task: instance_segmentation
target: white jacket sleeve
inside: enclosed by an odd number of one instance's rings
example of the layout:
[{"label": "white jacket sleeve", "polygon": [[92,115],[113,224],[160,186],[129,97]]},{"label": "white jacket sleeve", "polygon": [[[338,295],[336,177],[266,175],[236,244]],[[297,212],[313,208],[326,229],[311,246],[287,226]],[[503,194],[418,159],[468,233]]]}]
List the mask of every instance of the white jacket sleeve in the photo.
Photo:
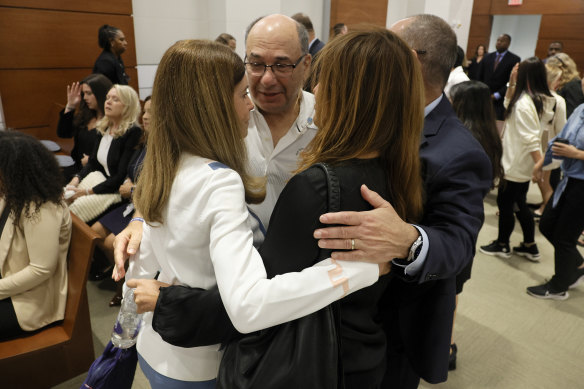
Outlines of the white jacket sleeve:
[{"label": "white jacket sleeve", "polygon": [[540,150],[541,147],[540,142],[540,124],[538,115],[535,107],[528,96],[525,96],[519,100],[515,106],[516,113],[515,118],[515,125],[517,133],[518,133],[523,144],[524,149],[528,152],[532,152]]},{"label": "white jacket sleeve", "polygon": [[244,189],[239,176],[233,171],[225,169],[221,174],[217,174],[205,190],[213,191],[206,208],[209,212],[205,217],[210,219],[211,224],[210,239],[210,252],[220,293],[230,319],[238,331],[245,333],[254,331],[290,321],[314,312],[352,292],[371,285],[378,280],[378,265],[365,263],[325,260],[300,272],[287,273],[268,280],[262,259],[252,244],[252,234],[246,224],[247,212],[244,200]]}]

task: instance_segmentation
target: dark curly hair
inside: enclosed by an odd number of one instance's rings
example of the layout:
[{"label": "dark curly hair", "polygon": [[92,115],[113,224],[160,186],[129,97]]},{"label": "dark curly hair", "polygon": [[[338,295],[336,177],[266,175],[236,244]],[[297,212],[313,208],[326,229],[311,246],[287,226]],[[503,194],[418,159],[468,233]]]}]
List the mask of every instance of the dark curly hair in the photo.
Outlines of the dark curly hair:
[{"label": "dark curly hair", "polygon": [[86,84],[89,86],[95,97],[97,102],[97,110],[90,109],[83,98],[83,92],[81,92],[81,100],[75,114],[73,123],[76,128],[80,128],[85,127],[93,118],[97,118],[104,115],[104,106],[107,93],[113,86],[112,82],[105,76],[101,74],[91,74],[83,79],[79,84]]},{"label": "dark curly hair", "polygon": [[52,153],[36,139],[29,135],[16,131],[0,131],[0,195],[5,201],[5,206],[9,208],[15,219],[14,224],[18,224],[23,213],[28,219],[34,217],[38,212],[40,207],[47,202],[52,202],[59,205],[62,200],[64,181],[56,159]]},{"label": "dark curly hair", "polygon": [[111,40],[115,38],[117,34],[120,29],[116,27],[105,24],[99,28],[98,33],[98,46],[105,50],[111,51]]}]

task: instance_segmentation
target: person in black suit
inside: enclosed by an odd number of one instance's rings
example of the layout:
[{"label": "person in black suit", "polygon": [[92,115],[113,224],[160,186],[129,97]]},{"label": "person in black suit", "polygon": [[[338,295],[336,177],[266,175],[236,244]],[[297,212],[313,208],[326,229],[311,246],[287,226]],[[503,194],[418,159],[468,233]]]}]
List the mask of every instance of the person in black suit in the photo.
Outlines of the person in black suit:
[{"label": "person in black suit", "polygon": [[306,14],[300,13],[295,14],[290,17],[305,27],[308,33],[309,37],[309,53],[313,58],[313,62],[315,56],[325,45],[325,43],[321,41],[316,37],[313,25],[310,19]]},{"label": "person in black suit", "polygon": [[349,227],[333,227],[315,231],[315,237],[320,239],[319,246],[323,248],[353,250],[333,253],[333,258],[350,260],[367,258],[375,262],[392,261],[391,280],[381,307],[388,344],[386,378],[382,388],[417,389],[421,377],[432,384],[447,380],[455,296],[455,277],[474,257],[477,236],[484,220],[483,200],[493,182],[490,160],[479,143],[459,120],[442,91],[456,57],[456,35],[445,21],[434,15],[418,15],[398,22],[390,28],[404,39],[417,54],[422,66],[425,89],[426,114],[420,149],[425,197],[424,214],[418,226],[409,225],[399,218],[390,204],[375,193],[363,188],[362,195],[377,209],[358,213],[343,212],[321,216],[320,221],[327,224],[345,224]]},{"label": "person in black suit", "polygon": [[[308,35],[309,50],[308,51],[312,58],[312,64],[314,64],[316,57],[318,53],[325,45],[325,43],[319,40],[316,36],[314,30],[313,25],[310,19],[306,14],[301,13],[297,13],[290,17],[307,29]],[[312,92],[312,85],[313,71],[311,70],[310,74],[305,81],[303,89],[308,92]]]},{"label": "person in black suit", "polygon": [[483,82],[489,86],[492,96],[491,96],[495,110],[497,120],[504,120],[504,115],[505,109],[503,103],[511,71],[515,65],[521,61],[520,57],[516,55],[508,50],[511,42],[511,37],[507,34],[503,34],[497,38],[496,47],[496,51],[491,53],[487,54],[481,63],[479,70],[478,80]]}]

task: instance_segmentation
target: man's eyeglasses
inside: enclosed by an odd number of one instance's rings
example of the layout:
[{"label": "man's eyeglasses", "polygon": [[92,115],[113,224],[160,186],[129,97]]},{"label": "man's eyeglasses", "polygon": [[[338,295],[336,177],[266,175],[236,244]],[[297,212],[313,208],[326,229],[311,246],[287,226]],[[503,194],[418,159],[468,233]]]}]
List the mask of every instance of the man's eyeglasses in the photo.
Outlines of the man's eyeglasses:
[{"label": "man's eyeglasses", "polygon": [[262,76],[266,72],[267,68],[271,68],[274,75],[278,77],[290,77],[296,67],[307,54],[303,54],[294,64],[283,64],[275,63],[277,64],[267,65],[262,63],[250,62],[244,62],[247,70],[251,75],[256,76]]}]

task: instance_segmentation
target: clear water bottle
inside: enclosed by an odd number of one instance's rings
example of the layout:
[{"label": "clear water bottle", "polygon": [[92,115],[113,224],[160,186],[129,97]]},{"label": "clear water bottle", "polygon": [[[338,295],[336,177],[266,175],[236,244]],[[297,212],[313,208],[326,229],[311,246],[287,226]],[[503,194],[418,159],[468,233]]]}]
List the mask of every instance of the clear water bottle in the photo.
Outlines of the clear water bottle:
[{"label": "clear water bottle", "polygon": [[120,348],[125,349],[134,345],[141,326],[142,314],[137,314],[137,307],[134,300],[134,289],[128,289],[123,298],[117,320],[112,331],[111,340],[114,346]]}]

